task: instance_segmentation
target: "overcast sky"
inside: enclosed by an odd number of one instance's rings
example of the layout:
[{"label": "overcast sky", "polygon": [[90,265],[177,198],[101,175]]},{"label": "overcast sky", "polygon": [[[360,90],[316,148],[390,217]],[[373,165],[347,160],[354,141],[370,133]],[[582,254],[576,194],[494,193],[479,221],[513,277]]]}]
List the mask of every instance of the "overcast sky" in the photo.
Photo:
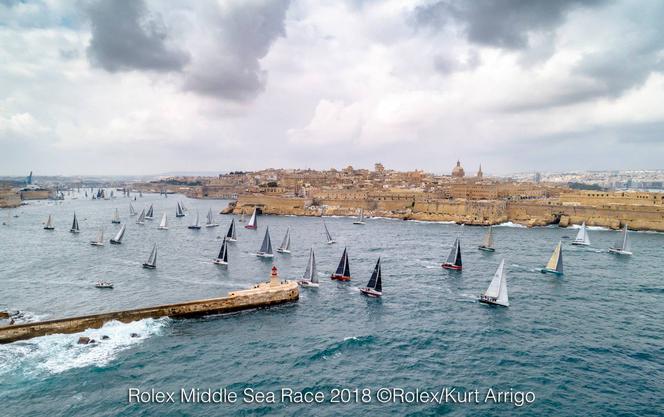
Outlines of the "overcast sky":
[{"label": "overcast sky", "polygon": [[280,167],[289,168],[370,167],[379,160],[388,168],[449,172],[458,158],[471,173],[481,163],[485,172],[500,174],[521,171],[664,168],[664,1],[540,0],[319,1],[295,0],[143,1],[139,0],[41,1],[0,0],[0,175],[51,174],[150,174],[175,171],[224,171]]}]

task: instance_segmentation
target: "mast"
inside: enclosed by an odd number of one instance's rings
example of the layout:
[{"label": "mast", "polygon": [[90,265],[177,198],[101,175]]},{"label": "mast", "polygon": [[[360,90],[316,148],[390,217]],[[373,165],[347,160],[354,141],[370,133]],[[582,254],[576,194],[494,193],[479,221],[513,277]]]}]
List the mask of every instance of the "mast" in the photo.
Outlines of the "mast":
[{"label": "mast", "polygon": [[222,260],[222,261],[226,262],[228,261],[227,248],[227,244],[225,240],[224,240],[221,247],[217,258]]},{"label": "mast", "polygon": [[157,247],[156,243],[155,243],[152,250],[148,260],[147,263],[149,265],[153,267],[156,267],[157,253]]},{"label": "mast", "polygon": [[235,221],[233,218],[232,220],[226,235],[226,240],[236,240],[235,225]]},{"label": "mast", "polygon": [[209,225],[213,224],[213,214],[211,208],[209,208],[209,210],[207,214],[207,225]]},{"label": "mast", "polygon": [[333,239],[327,227],[325,222],[323,220],[323,223],[325,231],[327,237],[327,241],[329,242],[333,241]]},{"label": "mast", "polygon": [[80,231],[79,230],[79,226],[76,214],[74,211],[73,223],[72,224],[71,231],[76,232]]},{"label": "mast", "polygon": [[167,229],[167,215],[165,211],[162,216],[162,218],[159,227],[161,229]]},{"label": "mast", "polygon": [[[344,250],[341,258],[335,273],[337,275],[343,275],[347,268],[347,248],[344,248]],[[350,275],[345,275],[348,276]]]},{"label": "mast", "polygon": [[192,226],[195,227],[199,227],[199,213],[197,209],[196,214],[196,216],[195,221]]},{"label": "mast", "polygon": [[145,212],[145,208],[143,208],[136,222],[138,224],[144,224],[145,216],[146,218]]},{"label": "mast", "polygon": [[451,264],[457,266],[462,266],[462,263],[460,247],[460,239],[457,237],[454,242],[452,249],[451,249],[447,259],[446,263]]},{"label": "mast", "polygon": [[154,215],[154,211],[153,204],[151,204],[145,217],[151,219],[152,219]]},{"label": "mast", "polygon": [[629,251],[630,249],[630,245],[628,237],[628,231],[627,224],[625,224],[623,231],[623,238],[621,251]]},{"label": "mast", "polygon": [[116,208],[114,212],[113,219],[112,218],[112,223],[120,223],[120,217],[118,209]]},{"label": "mast", "polygon": [[131,216],[133,216],[137,214],[133,206],[130,201],[129,207],[130,215]]},{"label": "mast", "polygon": [[258,209],[254,208],[251,218],[246,227],[249,228],[256,228],[257,226],[257,210]]}]

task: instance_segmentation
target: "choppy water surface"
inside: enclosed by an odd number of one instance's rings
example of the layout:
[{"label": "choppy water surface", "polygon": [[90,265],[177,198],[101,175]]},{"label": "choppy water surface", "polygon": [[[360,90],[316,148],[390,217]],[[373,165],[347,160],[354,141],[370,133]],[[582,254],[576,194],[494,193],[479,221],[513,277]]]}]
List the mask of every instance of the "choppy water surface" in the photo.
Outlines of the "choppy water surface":
[{"label": "choppy water surface", "polygon": [[[254,257],[268,224],[276,248],[289,225],[292,233],[292,255],[274,255],[283,278],[298,278],[304,270],[310,246],[316,251],[321,287],[317,291],[303,289],[298,303],[267,309],[194,320],[145,320],[131,324],[109,323],[102,329],[85,331],[91,337],[111,336],[95,346],[75,345],[79,335],[56,335],[0,346],[0,401],[7,416],[148,415],[156,416],[289,414],[330,416],[419,415],[658,415],[664,408],[664,327],[663,234],[631,233],[634,257],[622,258],[608,254],[605,249],[617,238],[617,231],[591,230],[592,248],[575,248],[564,238],[565,275],[561,279],[539,273],[559,239],[576,235],[574,229],[495,227],[496,253],[489,254],[475,250],[486,229],[465,226],[462,231],[464,272],[450,272],[439,268],[460,228],[449,224],[370,219],[365,226],[353,225],[349,218],[325,218],[338,244],[326,246],[320,218],[261,216],[257,232],[238,227],[238,242],[231,246],[228,270],[211,264],[232,216],[215,215],[221,227],[194,231],[186,228],[198,208],[202,219],[210,206],[217,213],[227,202],[187,200],[183,197],[148,195],[133,203],[138,210],[153,201],[156,219],[141,227],[128,217],[128,199],[39,202],[13,210],[17,219],[0,210],[0,220],[10,223],[0,228],[0,310],[21,310],[27,319],[46,319],[224,295],[230,290],[244,288],[267,277],[272,263]],[[274,404],[198,405],[127,405],[128,387],[178,390],[182,387],[275,390],[285,387],[301,390],[396,387],[439,390],[443,387],[534,391],[536,403],[518,409],[511,405],[352,404],[313,406]],[[503,256],[506,260],[511,308],[492,308],[476,303]],[[380,300],[363,298],[356,288],[365,284],[378,257],[382,256],[384,297]],[[345,245],[349,250],[353,281],[349,284],[333,283],[327,278],[335,267]],[[128,228],[123,245],[108,245],[108,240],[119,227],[109,222],[116,206]],[[151,271],[140,268],[155,241],[159,247],[158,269]],[[175,219],[175,202],[179,197],[189,207],[189,217]],[[89,246],[101,226],[105,227],[106,247]],[[103,279],[115,282],[114,290],[95,290],[93,282]],[[79,217],[81,234],[68,233],[74,210]],[[156,230],[163,210],[169,214],[170,230]],[[49,213],[53,214],[57,230],[50,232],[41,229]]]}]

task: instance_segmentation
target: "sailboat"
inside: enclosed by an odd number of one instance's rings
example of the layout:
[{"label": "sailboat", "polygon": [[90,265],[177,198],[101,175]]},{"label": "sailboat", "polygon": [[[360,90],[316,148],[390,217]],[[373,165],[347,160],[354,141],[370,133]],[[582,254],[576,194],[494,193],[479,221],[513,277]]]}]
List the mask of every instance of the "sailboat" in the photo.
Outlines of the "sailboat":
[{"label": "sailboat", "polygon": [[540,270],[543,273],[551,273],[557,275],[563,275],[563,264],[562,245],[562,241],[559,242],[554,250],[549,261],[545,267]]},{"label": "sailboat", "polygon": [[508,307],[509,303],[507,285],[507,280],[504,268],[504,258],[499,265],[487,290],[479,297],[478,301],[481,303]]},{"label": "sailboat", "polygon": [[460,239],[461,238],[457,237],[454,242],[447,259],[441,266],[446,269],[457,270],[462,270],[462,261],[460,245]]},{"label": "sailboat", "polygon": [[257,210],[258,209],[254,208],[252,215],[248,223],[244,227],[248,229],[257,229]]},{"label": "sailboat", "polygon": [[277,252],[282,253],[289,254],[291,253],[290,248],[291,239],[290,238],[290,227],[288,227],[285,235],[280,246],[277,248]]},{"label": "sailboat", "polygon": [[206,227],[216,227],[220,225],[216,223],[214,221],[213,211],[212,213],[211,207],[208,212],[207,217]]},{"label": "sailboat", "polygon": [[113,244],[119,244],[123,243],[121,242],[123,238],[126,229],[126,225],[122,225],[121,229],[118,232],[115,237],[110,240],[110,243]]},{"label": "sailboat", "polygon": [[224,240],[220,249],[220,251],[217,257],[213,261],[214,264],[221,265],[228,265],[228,249],[226,240]]},{"label": "sailboat", "polygon": [[176,207],[176,217],[184,217],[185,215],[185,214],[181,205],[179,201],[178,200]]},{"label": "sailboat", "polygon": [[360,208],[359,215],[357,220],[353,222],[353,224],[358,225],[364,225],[365,223],[364,221],[363,208]]},{"label": "sailboat", "polygon": [[45,230],[54,230],[53,220],[52,219],[52,215],[49,214],[46,225],[44,227]]},{"label": "sailboat", "polygon": [[231,242],[236,242],[237,240],[235,223],[235,219],[232,219],[232,220],[227,233],[225,237],[225,240]]},{"label": "sailboat", "polygon": [[238,221],[241,222],[245,222],[245,216],[244,212],[242,212]]},{"label": "sailboat", "polygon": [[261,247],[257,253],[256,252],[256,256],[266,258],[271,258],[274,256],[273,253],[270,236],[269,233],[269,227],[266,227],[266,231],[264,237]]},{"label": "sailboat", "polygon": [[577,235],[571,244],[574,245],[578,245],[587,246],[591,245],[585,222],[583,222],[581,227]]},{"label": "sailboat", "polygon": [[490,227],[485,235],[483,243],[477,248],[481,250],[489,252],[493,252],[495,251],[493,237],[492,226],[488,226]]},{"label": "sailboat", "polygon": [[333,280],[344,281],[350,281],[351,279],[348,256],[347,251],[345,247],[338,266],[335,272],[329,277]]},{"label": "sailboat", "polygon": [[301,280],[298,280],[298,284],[303,287],[310,287],[317,288],[319,287],[319,283],[316,270],[315,256],[313,248],[311,247],[308,261],[307,266]]},{"label": "sailboat", "polygon": [[366,287],[360,289],[362,294],[370,297],[377,298],[382,296],[382,280],[381,265],[381,261],[380,257],[379,257],[369,281]]},{"label": "sailboat", "polygon": [[96,239],[90,242],[91,245],[96,246],[104,246],[104,231],[103,227],[99,229]]},{"label": "sailboat", "polygon": [[337,242],[332,238],[332,237],[327,227],[325,222],[323,220],[323,223],[326,235],[327,242],[325,243],[329,244],[333,244]]},{"label": "sailboat", "polygon": [[168,223],[167,216],[166,212],[164,212],[159,226],[158,227],[159,230],[168,230]]},{"label": "sailboat", "polygon": [[119,212],[117,208],[116,208],[112,219],[112,223],[115,224],[119,224],[121,223],[120,218]]},{"label": "sailboat", "polygon": [[134,216],[138,214],[137,213],[135,209],[131,203],[130,202],[129,207],[130,216]]},{"label": "sailboat", "polygon": [[155,269],[156,267],[157,255],[157,247],[156,243],[155,243],[148,259],[145,263],[142,264],[143,268],[151,269]]},{"label": "sailboat", "polygon": [[632,255],[630,241],[629,241],[627,224],[626,223],[623,229],[622,236],[618,240],[613,246],[609,248],[609,252],[620,255]]},{"label": "sailboat", "polygon": [[198,211],[196,211],[196,215],[195,222],[187,227],[190,229],[195,229],[197,230],[201,228],[199,221],[199,215]]},{"label": "sailboat", "polygon": [[74,212],[73,222],[70,231],[72,233],[80,233],[79,224],[75,213]]},{"label": "sailboat", "polygon": [[145,219],[149,220],[153,220],[154,218],[154,209],[152,204],[151,204],[145,216]]},{"label": "sailboat", "polygon": [[145,209],[143,208],[136,222],[136,224],[143,225],[145,221],[146,216],[145,211]]}]

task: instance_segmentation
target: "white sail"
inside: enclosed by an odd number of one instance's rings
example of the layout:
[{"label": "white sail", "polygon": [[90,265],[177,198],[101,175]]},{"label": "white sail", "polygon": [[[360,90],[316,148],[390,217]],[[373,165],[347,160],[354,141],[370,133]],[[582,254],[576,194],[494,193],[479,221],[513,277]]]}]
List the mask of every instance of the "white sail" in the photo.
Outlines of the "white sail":
[{"label": "white sail", "polygon": [[352,223],[362,225],[366,223],[364,221],[363,208],[360,208],[359,213],[358,219]]},{"label": "white sail", "polygon": [[191,225],[194,227],[200,227],[199,218],[199,213],[197,210],[196,213],[195,222]]},{"label": "white sail", "polygon": [[45,224],[45,229],[54,229],[53,223],[52,216],[53,215],[49,214],[46,225]]},{"label": "white sail", "polygon": [[165,230],[168,229],[167,220],[167,214],[164,212],[162,216],[161,223],[160,221],[159,229]]},{"label": "white sail", "polygon": [[252,214],[252,215],[248,223],[245,227],[248,228],[256,228],[257,226],[257,217],[256,219],[257,211],[255,207]]},{"label": "white sail", "polygon": [[120,217],[118,209],[116,208],[114,212],[113,218],[112,219],[112,223],[120,223]]},{"label": "white sail", "polygon": [[114,238],[113,241],[119,243],[121,242],[125,232],[126,226],[127,225],[122,225],[121,229],[118,232]]},{"label": "white sail", "polygon": [[506,277],[504,269],[504,259],[503,259],[495,273],[493,278],[488,288],[483,296],[491,300],[496,304],[505,306],[509,306],[508,294]]},{"label": "white sail", "polygon": [[583,222],[582,225],[573,242],[573,244],[579,245],[583,245],[587,246],[590,245],[590,241],[585,222]]},{"label": "white sail", "polygon": [[134,208],[132,204],[130,202],[129,206],[130,216],[133,216],[137,214],[137,213]]},{"label": "white sail", "polygon": [[154,245],[148,260],[146,263],[149,266],[156,267],[157,255],[157,247],[155,243]]}]

